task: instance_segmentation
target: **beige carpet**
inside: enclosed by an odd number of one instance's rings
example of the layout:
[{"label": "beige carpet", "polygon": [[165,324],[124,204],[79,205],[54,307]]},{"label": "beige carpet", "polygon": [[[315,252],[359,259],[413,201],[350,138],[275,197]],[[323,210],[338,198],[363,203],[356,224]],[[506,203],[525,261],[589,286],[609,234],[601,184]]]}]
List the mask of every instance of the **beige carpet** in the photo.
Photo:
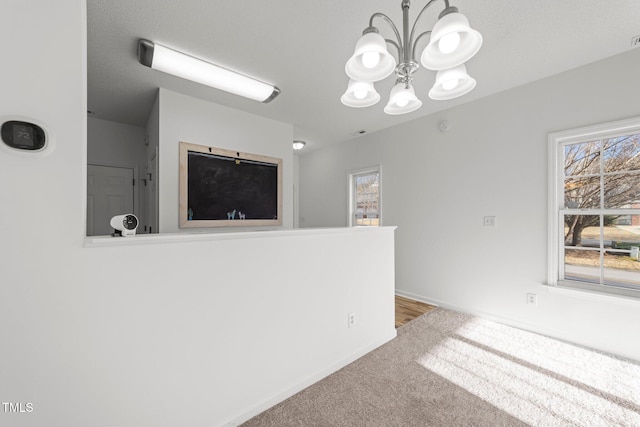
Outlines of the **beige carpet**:
[{"label": "beige carpet", "polygon": [[482,319],[442,309],[436,309],[400,328],[395,339],[321,381],[246,422],[244,426],[523,426],[640,426],[640,364],[611,356]]}]

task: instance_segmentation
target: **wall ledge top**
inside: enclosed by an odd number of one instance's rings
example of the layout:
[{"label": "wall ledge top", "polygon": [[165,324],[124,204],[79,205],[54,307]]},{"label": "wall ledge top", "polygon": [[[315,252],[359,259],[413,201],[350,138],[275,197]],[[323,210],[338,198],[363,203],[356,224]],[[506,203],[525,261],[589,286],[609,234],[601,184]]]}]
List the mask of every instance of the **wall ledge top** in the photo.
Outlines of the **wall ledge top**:
[{"label": "wall ledge top", "polygon": [[93,236],[84,238],[84,247],[91,248],[121,246],[144,245],[206,241],[236,240],[241,239],[274,238],[337,234],[364,233],[394,232],[397,226],[380,226],[378,227],[352,227],[330,228],[304,228],[280,230],[270,230],[231,232],[191,232],[177,233],[143,234],[127,237]]}]

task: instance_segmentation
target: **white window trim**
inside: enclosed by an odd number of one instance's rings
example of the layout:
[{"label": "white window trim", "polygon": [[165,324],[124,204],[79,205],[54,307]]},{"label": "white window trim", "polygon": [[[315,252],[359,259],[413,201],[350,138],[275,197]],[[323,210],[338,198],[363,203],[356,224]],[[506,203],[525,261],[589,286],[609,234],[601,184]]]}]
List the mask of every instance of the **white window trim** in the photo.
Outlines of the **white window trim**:
[{"label": "white window trim", "polygon": [[640,116],[627,119],[553,133],[548,134],[548,163],[549,167],[548,188],[548,269],[547,284],[551,286],[572,288],[592,292],[635,297],[640,298],[640,293],[636,291],[613,287],[607,287],[569,280],[559,280],[560,265],[559,258],[561,247],[565,242],[559,237],[564,234],[564,228],[560,220],[560,210],[564,208],[564,189],[563,182],[559,179],[564,167],[564,160],[560,148],[568,143],[586,142],[604,137],[624,136],[633,133],[640,133]]},{"label": "white window trim", "polygon": [[357,227],[354,223],[354,193],[355,189],[353,184],[354,176],[369,173],[375,172],[379,174],[379,213],[378,211],[379,219],[379,226],[383,225],[383,188],[382,166],[379,165],[369,167],[351,170],[347,172],[348,197],[347,204],[348,202],[347,223],[349,227]]}]

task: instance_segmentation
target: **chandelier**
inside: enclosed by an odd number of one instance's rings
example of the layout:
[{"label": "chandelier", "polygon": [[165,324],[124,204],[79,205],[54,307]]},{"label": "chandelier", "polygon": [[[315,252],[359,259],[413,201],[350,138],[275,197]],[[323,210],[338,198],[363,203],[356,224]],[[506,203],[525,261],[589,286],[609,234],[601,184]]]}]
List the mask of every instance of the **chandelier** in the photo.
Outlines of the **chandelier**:
[{"label": "chandelier", "polygon": [[[409,28],[409,18],[410,0],[402,0],[403,29],[402,37],[394,22],[387,16],[381,13],[374,13],[369,20],[369,24],[356,44],[355,51],[344,67],[350,80],[347,89],[341,99],[342,103],[351,107],[367,107],[375,104],[380,100],[380,96],[376,91],[373,83],[386,78],[395,71],[396,81],[390,93],[389,101],[384,110],[387,114],[395,115],[413,112],[421,107],[422,103],[416,96],[412,83],[413,77],[420,66],[416,60],[416,46],[423,37],[429,36],[429,42],[420,56],[420,62],[425,68],[437,71],[434,85],[427,95],[433,100],[447,100],[461,96],[471,91],[476,86],[476,81],[468,75],[464,63],[475,55],[482,45],[482,35],[470,27],[468,19],[458,12],[457,8],[449,5],[449,0],[444,0],[445,6],[432,30],[416,34],[416,27],[424,12],[437,0],[430,0],[419,13],[411,28]],[[378,29],[373,24],[375,19],[381,19],[389,25],[395,34],[395,40],[386,39],[381,36]],[[397,58],[390,54],[387,49],[387,43],[397,49]]]}]

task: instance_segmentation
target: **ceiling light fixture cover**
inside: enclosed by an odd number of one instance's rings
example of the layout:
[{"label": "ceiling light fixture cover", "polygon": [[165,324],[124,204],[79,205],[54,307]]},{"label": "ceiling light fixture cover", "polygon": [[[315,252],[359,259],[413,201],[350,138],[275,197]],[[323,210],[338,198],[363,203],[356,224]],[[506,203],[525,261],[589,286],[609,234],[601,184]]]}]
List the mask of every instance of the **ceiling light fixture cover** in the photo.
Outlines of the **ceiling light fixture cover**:
[{"label": "ceiling light fixture cover", "polygon": [[[415,95],[411,81],[421,65],[416,61],[416,47],[423,38],[429,37],[429,42],[420,56],[420,62],[425,68],[438,71],[434,87],[430,90],[429,95],[432,99],[439,100],[451,99],[466,94],[476,86],[475,80],[468,75],[463,64],[475,55],[482,45],[482,35],[470,27],[468,19],[449,4],[449,0],[443,0],[445,7],[440,13],[432,31],[425,31],[416,35],[417,25],[425,12],[436,0],[429,0],[421,10],[410,28],[409,19],[410,0],[402,0],[403,25],[401,33],[391,19],[383,13],[374,13],[369,20],[369,24],[358,41],[353,54],[346,63],[345,72],[350,78],[347,90],[340,100],[349,107],[363,107],[373,105],[376,93],[373,83],[389,76],[395,71],[397,84],[391,90],[389,102],[384,110],[388,114],[404,114],[417,110],[423,104]],[[383,19],[393,31],[395,39],[385,39],[373,25],[375,19]],[[397,59],[387,51],[387,44],[396,47]]]},{"label": "ceiling light fixture cover", "polygon": [[148,67],[189,80],[264,103],[272,101],[281,91],[274,86],[205,61],[142,38],[138,45],[138,54],[139,62]]},{"label": "ceiling light fixture cover", "polygon": [[422,102],[416,97],[414,89],[411,85],[400,81],[395,84],[390,93],[390,98],[388,103],[384,110],[385,113],[392,115],[396,115],[409,113],[418,109],[422,106]]},{"label": "ceiling light fixture cover", "polygon": [[353,55],[347,62],[345,68],[345,72],[351,79],[370,82],[381,80],[392,74],[396,66],[396,59],[387,51],[385,39],[380,35],[375,27],[369,27],[358,41]]},{"label": "ceiling light fixture cover", "polygon": [[[421,59],[422,65],[428,69],[433,70],[442,70],[455,67],[464,63],[474,56],[479,51],[483,40],[481,34],[477,31],[470,28],[468,19],[463,15],[456,12],[452,12],[441,17],[434,26],[431,35],[430,42],[424,50]],[[443,43],[454,38],[458,41],[453,43],[456,48],[450,52],[443,48]]]},{"label": "ceiling light fixture cover", "polygon": [[464,65],[459,65],[459,66],[446,70],[438,71],[436,75],[436,81],[429,93],[429,98],[436,100],[446,100],[455,98],[464,95],[474,89],[476,85],[476,80],[469,76]]},{"label": "ceiling light fixture cover", "polygon": [[362,107],[367,107],[375,104],[380,100],[380,96],[375,89],[373,83],[358,81],[351,79],[349,82],[348,88],[341,98],[341,102],[347,106],[359,108]]},{"label": "ceiling light fixture cover", "polygon": [[293,149],[296,150],[301,150],[306,144],[306,142],[304,141],[298,140],[294,140],[293,143]]}]

